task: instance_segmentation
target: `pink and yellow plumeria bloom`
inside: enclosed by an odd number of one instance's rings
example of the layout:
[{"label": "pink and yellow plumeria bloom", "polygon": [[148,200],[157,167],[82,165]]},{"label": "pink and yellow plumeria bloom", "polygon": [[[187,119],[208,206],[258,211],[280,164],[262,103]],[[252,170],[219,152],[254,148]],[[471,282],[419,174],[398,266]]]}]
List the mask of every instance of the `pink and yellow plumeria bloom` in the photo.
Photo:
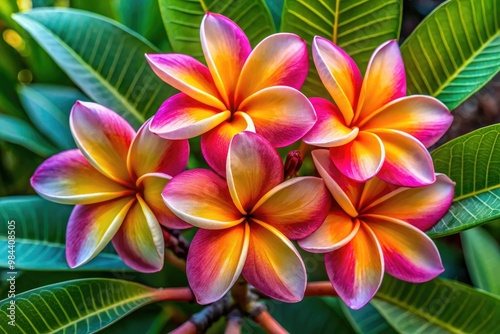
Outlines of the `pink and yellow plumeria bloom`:
[{"label": "pink and yellow plumeria bloom", "polygon": [[368,303],[378,290],[385,272],[399,279],[416,283],[427,281],[434,278],[444,271],[438,251],[431,239],[423,231],[428,230],[445,214],[451,204],[454,192],[454,183],[445,175],[437,174],[435,184],[417,188],[399,187],[385,182],[378,178],[374,178],[365,183],[359,183],[343,175],[331,160],[328,150],[321,149],[312,152],[315,165],[336,202],[321,227],[309,236],[299,241],[299,245],[306,250],[317,253],[325,253],[325,265],[330,281],[338,294],[352,309],[358,309]]},{"label": "pink and yellow plumeria bloom", "polygon": [[331,205],[330,195],[322,179],[315,177],[298,177],[283,182],[284,176],[282,161],[276,150],[265,139],[254,133],[244,131],[234,136],[230,144],[227,160],[226,179],[209,170],[197,169],[184,172],[175,177],[167,184],[163,196],[166,204],[178,217],[199,228],[191,244],[187,260],[187,275],[189,283],[199,303],[206,304],[218,300],[230,289],[241,274],[251,284],[270,297],[287,302],[295,302],[302,299],[306,285],[306,272],[303,262],[291,240],[304,238],[318,228],[325,218]]},{"label": "pink and yellow plumeria bloom", "polygon": [[163,203],[161,193],[167,183],[172,177],[185,169],[189,154],[189,145],[187,141],[171,141],[160,138],[149,131],[149,121],[144,124],[137,133],[123,118],[114,112],[98,104],[78,101],[71,110],[70,121],[71,132],[79,149],[68,150],[51,157],[38,167],[31,180],[32,185],[39,195],[51,201],[66,204],[76,204],[68,222],[66,241],[66,257],[71,268],[85,264],[97,255],[111,240],[117,252],[127,265],[136,270],[144,272],[153,272],[162,269],[164,254],[164,241],[160,224],[170,228],[186,228],[190,226],[175,216]]},{"label": "pink and yellow plumeria bloom", "polygon": [[434,167],[430,156],[426,148],[434,144],[450,126],[452,117],[446,106],[433,97],[420,95],[406,96],[406,82],[404,64],[396,41],[388,41],[376,49],[369,62],[364,79],[354,61],[341,49],[330,41],[320,37],[315,37],[312,48],[313,58],[320,77],[336,105],[323,98],[311,98],[319,121],[304,138],[304,142],[311,145],[330,148],[330,154],[334,163],[343,174],[360,182],[368,180],[376,175],[381,179],[390,183],[411,187],[429,185],[435,181]]},{"label": "pink and yellow plumeria bloom", "polygon": [[235,134],[245,130],[255,132],[267,139],[275,147],[284,147],[298,140],[308,132],[316,121],[316,116],[310,101],[297,90],[302,86],[308,71],[309,64],[306,43],[297,35],[286,33],[275,34],[266,38],[252,50],[249,41],[244,33],[234,22],[219,14],[207,13],[202,22],[200,31],[202,48],[208,67],[190,56],[179,54],[152,54],[146,55],[148,62],[159,77],[182,92],[168,99],[160,108],[150,126],[151,131],[167,139],[185,139],[202,135],[201,142],[202,153],[211,167],[221,175],[225,175],[226,158],[230,140]]}]

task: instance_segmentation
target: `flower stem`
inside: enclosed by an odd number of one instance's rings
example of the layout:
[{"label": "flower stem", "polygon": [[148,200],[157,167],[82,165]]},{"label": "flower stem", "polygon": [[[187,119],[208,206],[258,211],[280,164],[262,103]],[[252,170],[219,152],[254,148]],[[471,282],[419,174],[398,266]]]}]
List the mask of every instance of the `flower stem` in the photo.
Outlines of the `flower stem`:
[{"label": "flower stem", "polygon": [[241,311],[237,308],[236,308],[231,311],[227,317],[227,324],[225,330],[225,334],[241,334],[242,316]]},{"label": "flower stem", "polygon": [[252,320],[268,333],[275,334],[279,334],[288,333],[288,331],[281,326],[269,313],[267,310],[262,310],[262,311],[252,318]]},{"label": "flower stem", "polygon": [[175,329],[170,332],[170,334],[196,334],[197,332],[197,328],[195,324],[190,321],[187,321],[182,325]]},{"label": "flower stem", "polygon": [[329,281],[326,281],[322,282],[312,282],[308,283],[305,292],[305,297],[314,296],[337,296],[337,295],[330,282]]},{"label": "flower stem", "polygon": [[160,289],[156,290],[155,296],[158,301],[171,301],[188,302],[192,302],[196,299],[190,288],[186,287],[179,288],[168,288]]}]

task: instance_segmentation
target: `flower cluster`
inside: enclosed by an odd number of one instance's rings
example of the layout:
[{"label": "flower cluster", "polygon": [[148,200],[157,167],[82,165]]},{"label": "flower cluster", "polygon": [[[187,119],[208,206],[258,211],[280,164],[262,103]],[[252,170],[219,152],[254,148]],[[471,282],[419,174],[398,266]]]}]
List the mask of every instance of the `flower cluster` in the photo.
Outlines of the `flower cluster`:
[{"label": "flower cluster", "polygon": [[[67,227],[67,261],[72,268],[83,265],[97,255],[111,239],[118,253],[131,268],[145,272],[159,271],[163,266],[164,236],[170,229],[199,228],[191,243],[187,259],[187,278],[198,302],[202,304],[214,302],[226,294],[241,276],[264,294],[281,301],[294,302],[303,298],[307,280],[305,266],[292,240],[306,251],[324,254],[327,273],[335,291],[352,309],[360,308],[372,298],[380,286],[384,272],[405,281],[422,282],[434,278],[444,270],[436,247],[423,231],[431,228],[450,207],[455,185],[446,175],[436,174],[427,147],[434,144],[450,126],[452,116],[442,103],[430,96],[407,96],[403,62],[396,41],[388,41],[375,50],[363,79],[355,63],[342,49],[324,38],[316,37],[312,45],[313,59],[321,80],[333,99],[307,98],[299,91],[307,75],[309,63],[306,43],[294,34],[280,33],[267,37],[253,49],[243,31],[232,21],[220,15],[207,13],[201,24],[201,43],[207,66],[189,56],[180,54],[148,54],[146,59],[158,76],[181,92],[165,101],[153,118],[145,123],[137,133],[117,113],[97,104],[77,101],[70,115],[71,130],[78,148],[51,157],[38,168],[31,180],[33,187],[41,196],[59,203],[76,204]],[[294,171],[285,173],[282,160],[275,148],[287,146],[301,139],[315,148],[311,153],[319,176],[289,177]],[[201,152],[213,171],[204,169],[185,170],[189,153],[188,139],[201,136]]]}]

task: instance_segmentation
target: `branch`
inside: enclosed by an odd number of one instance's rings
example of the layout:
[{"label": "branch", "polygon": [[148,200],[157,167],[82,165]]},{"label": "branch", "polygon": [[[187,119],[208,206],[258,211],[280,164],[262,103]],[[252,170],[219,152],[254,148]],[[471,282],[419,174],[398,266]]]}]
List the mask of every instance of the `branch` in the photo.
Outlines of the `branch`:
[{"label": "branch", "polygon": [[171,331],[170,334],[197,334],[197,328],[195,324],[190,321],[188,321],[184,323],[184,324],[177,328]]},{"label": "branch", "polygon": [[252,320],[268,333],[273,334],[285,334],[289,332],[281,326],[269,313],[267,310],[263,309],[256,315],[252,317]]},{"label": "branch", "polygon": [[225,330],[225,334],[241,334],[242,316],[241,311],[237,308],[236,308],[231,311],[227,317],[227,324]]},{"label": "branch", "polygon": [[158,289],[155,294],[158,301],[172,301],[189,302],[193,302],[195,299],[194,295],[189,287],[182,287],[180,288],[168,288]]},{"label": "branch", "polygon": [[311,282],[307,284],[304,297],[317,296],[337,296],[337,294],[333,288],[332,284],[328,281],[323,281],[325,282]]},{"label": "branch", "polygon": [[163,226],[161,226],[164,237],[165,243],[165,247],[169,249],[179,258],[186,260],[189,248],[189,242],[181,235],[179,230],[169,229]]}]

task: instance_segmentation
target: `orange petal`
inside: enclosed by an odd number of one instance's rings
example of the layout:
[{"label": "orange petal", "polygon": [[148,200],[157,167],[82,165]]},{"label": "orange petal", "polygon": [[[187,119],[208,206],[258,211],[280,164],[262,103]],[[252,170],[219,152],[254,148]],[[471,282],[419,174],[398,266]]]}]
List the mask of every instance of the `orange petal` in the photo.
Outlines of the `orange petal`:
[{"label": "orange petal", "polygon": [[264,139],[260,136],[252,132],[244,131],[234,136],[230,145],[228,154],[226,176],[231,196],[235,204],[243,215],[249,212],[257,201],[267,192],[282,182],[284,178],[284,172],[281,158],[276,150]]},{"label": "orange petal", "polygon": [[228,109],[234,108],[234,96],[237,82],[244,64],[250,53],[251,49],[248,39],[242,30],[232,21],[222,15],[211,13],[207,13],[203,19],[200,30],[201,43],[204,55],[216,86]]},{"label": "orange petal", "polygon": [[390,40],[377,48],[374,52],[368,64],[361,91],[354,121],[358,123],[386,104],[396,99],[406,95],[406,83],[405,70],[401,54],[396,40]]},{"label": "orange petal", "polygon": [[249,245],[250,231],[248,224],[244,223],[227,229],[214,231],[201,229],[197,232],[190,245],[187,261],[187,266],[186,270],[189,284],[194,293],[199,304],[206,304],[214,302],[223,297],[235,283],[242,271],[247,255]]},{"label": "orange petal", "polygon": [[307,277],[305,267],[299,254],[292,243],[282,234],[273,227],[263,223],[252,221],[250,224],[250,240],[247,258],[242,273],[245,279],[257,289],[270,297],[280,301],[291,302],[297,302],[302,299],[305,291]]},{"label": "orange petal", "polygon": [[319,75],[323,83],[343,115],[345,124],[350,125],[353,119],[355,110],[362,81],[358,67],[352,59],[347,53],[330,41],[322,37],[316,36],[313,41],[312,49],[313,59]]},{"label": "orange petal", "polygon": [[358,220],[352,218],[344,212],[341,208],[336,205],[335,204],[322,224],[317,230],[307,237],[298,242],[301,247],[309,252],[318,253],[324,253],[335,250],[345,245],[355,236],[359,229],[360,224]]}]

